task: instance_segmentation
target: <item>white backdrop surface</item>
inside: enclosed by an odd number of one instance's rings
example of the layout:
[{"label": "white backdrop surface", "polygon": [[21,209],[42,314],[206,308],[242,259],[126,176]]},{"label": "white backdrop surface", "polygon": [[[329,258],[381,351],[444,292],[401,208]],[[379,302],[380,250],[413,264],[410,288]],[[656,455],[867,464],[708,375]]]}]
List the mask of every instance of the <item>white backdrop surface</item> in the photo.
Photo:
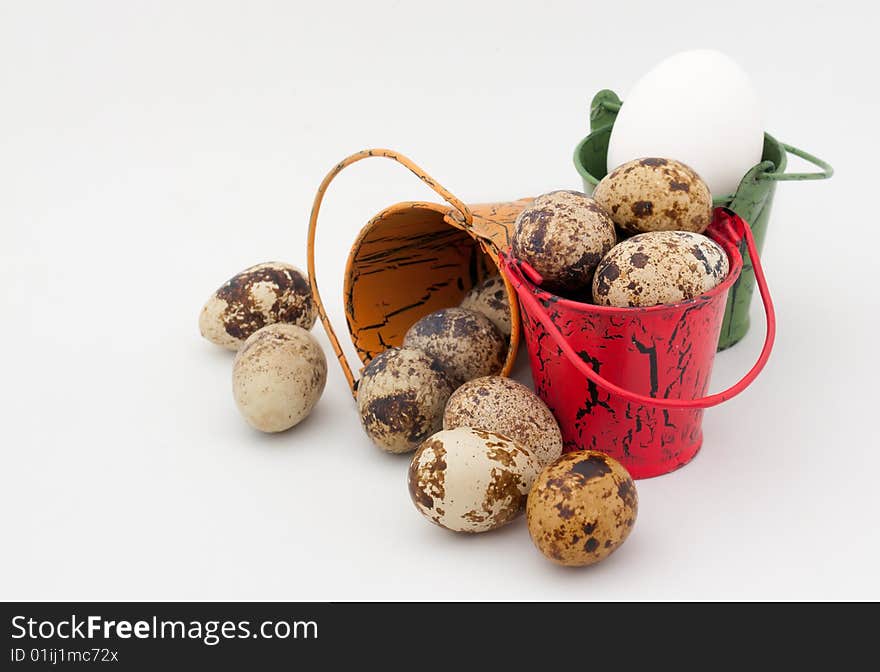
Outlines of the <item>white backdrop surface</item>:
[{"label": "white backdrop surface", "polygon": [[[3,352],[0,420],[0,599],[289,599],[293,600],[490,599],[880,599],[878,384],[877,138],[876,37],[864,3],[738,1],[734,12],[715,3],[451,2],[5,2],[0,3],[0,341]],[[289,433],[265,437],[248,428],[233,406],[230,379],[232,356],[199,338],[196,316],[208,294],[237,270],[273,258],[305,266],[306,225],[314,189],[334,162],[365,146],[388,146],[407,153],[465,201],[505,200],[580,185],[570,155],[587,128],[589,99],[601,87],[625,92],[656,61],[680,49],[715,46],[728,51],[749,71],[764,102],[769,132],[829,160],[838,171],[830,182],[780,184],[763,258],[780,317],[777,347],[765,372],[746,394],[705,414],[705,446],[692,465],[669,476],[639,482],[640,514],[631,539],[607,561],[583,572],[557,569],[532,548],[523,520],[488,536],[458,537],[426,523],[410,503],[405,483],[407,459],[381,454],[362,434],[352,400],[320,325],[314,329],[331,362],[326,392],[310,418]],[[343,261],[358,229],[386,204],[431,196],[409,173],[385,160],[352,167],[330,188],[318,238],[319,280],[334,319],[341,327]],[[754,361],[762,337],[757,301],[748,339],[718,356],[712,389],[734,381]],[[529,381],[523,358],[516,375]]]}]

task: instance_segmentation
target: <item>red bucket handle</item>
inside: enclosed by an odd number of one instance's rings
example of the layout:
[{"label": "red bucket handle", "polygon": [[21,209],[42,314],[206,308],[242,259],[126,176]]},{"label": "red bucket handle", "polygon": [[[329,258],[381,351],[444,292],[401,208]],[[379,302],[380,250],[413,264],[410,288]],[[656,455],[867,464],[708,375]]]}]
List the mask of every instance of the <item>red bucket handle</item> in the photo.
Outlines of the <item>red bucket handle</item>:
[{"label": "red bucket handle", "polygon": [[587,378],[607,391],[618,395],[631,402],[665,408],[706,408],[715,406],[736,396],[751,384],[764,367],[770,355],[775,338],[776,328],[775,312],[755,242],[749,225],[732,211],[726,208],[718,208],[716,212],[718,227],[732,245],[736,245],[744,239],[749,253],[766,315],[766,333],[763,348],[755,364],[739,381],[722,392],[695,399],[673,399],[645,396],[619,386],[606,379],[580,358],[556,326],[548,313],[524,282],[522,276],[524,264],[505,257],[503,266],[510,270],[509,279],[528,315],[535,316],[543,325],[553,340],[579,372]]}]

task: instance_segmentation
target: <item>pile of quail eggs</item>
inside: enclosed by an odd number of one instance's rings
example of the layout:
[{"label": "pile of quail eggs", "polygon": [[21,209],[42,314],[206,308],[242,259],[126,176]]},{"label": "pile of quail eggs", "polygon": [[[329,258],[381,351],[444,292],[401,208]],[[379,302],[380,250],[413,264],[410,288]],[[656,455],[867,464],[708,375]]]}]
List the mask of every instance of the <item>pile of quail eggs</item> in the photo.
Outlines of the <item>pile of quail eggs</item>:
[{"label": "pile of quail eggs", "polygon": [[[505,282],[493,275],[474,287],[460,303],[424,316],[409,328],[400,347],[391,347],[368,362],[357,388],[357,406],[364,431],[375,445],[388,453],[412,454],[408,475],[409,494],[418,512],[436,525],[455,532],[480,533],[500,528],[525,512],[530,536],[540,551],[555,563],[571,566],[589,565],[604,559],[623,543],[634,525],[639,502],[632,478],[616,460],[598,451],[563,452],[562,434],[550,409],[527,387],[501,375],[511,336],[511,314]],[[708,187],[693,170],[678,161],[646,157],[621,165],[599,183],[592,198],[580,192],[558,191],[540,196],[518,216],[512,238],[512,255],[537,271],[544,289],[575,300],[609,306],[639,307],[680,302],[715,288],[728,274],[728,257],[716,243],[702,234],[711,221],[712,202]],[[317,315],[306,275],[291,265],[268,262],[240,272],[214,293],[201,311],[200,330],[209,341],[237,351],[233,367],[233,393],[243,417],[256,429],[267,432],[287,431],[307,416],[324,390],[327,368],[325,356],[310,331]]]},{"label": "pile of quail eggs", "polygon": [[641,307],[678,303],[705,293],[716,286],[727,276],[729,269],[727,255],[719,245],[701,233],[709,226],[712,216],[712,198],[705,182],[689,167],[677,161],[661,158],[643,158],[622,164],[606,176],[596,187],[592,198],[578,192],[560,191],[539,196],[519,217],[512,244],[513,256],[531,266],[542,279],[541,287],[567,298],[600,305],[620,307]]},{"label": "pile of quail eggs", "polygon": [[208,341],[236,352],[233,364],[233,394],[240,412],[251,426],[263,432],[280,432],[291,428],[307,417],[322,394],[326,382],[327,364],[323,350],[310,332],[317,319],[317,311],[306,275],[294,266],[279,262],[267,262],[248,268],[234,276],[213,293],[203,307],[199,319],[199,331]]}]

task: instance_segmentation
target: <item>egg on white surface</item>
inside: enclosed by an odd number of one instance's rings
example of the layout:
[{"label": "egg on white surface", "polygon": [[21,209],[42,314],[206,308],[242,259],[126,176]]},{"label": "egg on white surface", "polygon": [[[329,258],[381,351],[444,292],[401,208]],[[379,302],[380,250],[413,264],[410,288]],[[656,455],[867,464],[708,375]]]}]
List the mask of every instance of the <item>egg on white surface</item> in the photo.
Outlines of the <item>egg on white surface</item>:
[{"label": "egg on white surface", "polygon": [[609,171],[628,161],[647,156],[660,156],[678,160],[693,168],[707,183],[713,196],[733,194],[745,173],[762,160],[764,127],[760,102],[749,76],[737,63],[724,53],[713,50],[693,50],[676,54],[662,61],[640,79],[625,98],[611,133],[607,157],[607,167]]},{"label": "egg on white surface", "polygon": [[541,468],[540,462],[531,451],[498,433],[466,427],[458,427],[437,432],[422,443],[413,458],[408,475],[408,483],[411,499],[421,514],[439,526],[455,532],[479,533],[489,531],[505,525],[523,513],[529,491]]},{"label": "egg on white surface", "polygon": [[597,451],[575,451],[564,455],[543,470],[536,479],[527,499],[527,524],[532,541],[547,558],[558,564],[566,566],[584,566],[594,564],[606,558],[626,540],[633,528],[638,512],[638,497],[635,485],[630,475],[622,465],[609,456]]},{"label": "egg on white surface", "polygon": [[280,432],[289,429],[307,417],[321,396],[326,382],[327,368],[326,358],[319,344],[309,331],[297,325],[280,322],[265,326],[252,334],[238,351],[233,364],[233,390],[235,401],[240,411],[250,425],[263,432]]},{"label": "egg on white surface", "polygon": [[266,262],[248,268],[235,275],[214,292],[202,308],[199,318],[199,326],[202,336],[211,342],[231,350],[238,350],[248,337],[264,326],[275,323],[291,323],[310,331],[317,318],[317,308],[312,295],[307,275],[295,266],[282,262]]}]

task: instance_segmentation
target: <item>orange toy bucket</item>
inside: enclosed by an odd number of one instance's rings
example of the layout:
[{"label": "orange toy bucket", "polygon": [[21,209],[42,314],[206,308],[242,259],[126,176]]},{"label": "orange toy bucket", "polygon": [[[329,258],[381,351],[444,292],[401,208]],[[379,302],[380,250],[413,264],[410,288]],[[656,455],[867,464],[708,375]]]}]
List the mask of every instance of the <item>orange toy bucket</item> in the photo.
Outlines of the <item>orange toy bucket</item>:
[{"label": "orange toy bucket", "polygon": [[[499,250],[507,249],[516,216],[534,200],[529,198],[512,202],[466,205],[405,156],[388,149],[370,149],[353,154],[339,163],[325,176],[315,196],[309,224],[307,252],[309,280],[320,318],[352,392],[356,396],[357,379],[343,352],[326,312],[318,287],[314,255],[316,230],[320,207],[329,184],[347,166],[369,157],[384,157],[400,163],[441,196],[445,203],[417,202],[398,203],[382,210],[363,227],[350,251],[345,270],[343,298],[347,323],[352,342],[363,365],[388,348],[401,345],[407,329],[421,317],[437,310],[457,305],[471,288],[487,277],[498,273]],[[512,331],[502,375],[508,375],[515,360],[519,339],[519,314],[516,293],[505,278],[511,311]]]}]

